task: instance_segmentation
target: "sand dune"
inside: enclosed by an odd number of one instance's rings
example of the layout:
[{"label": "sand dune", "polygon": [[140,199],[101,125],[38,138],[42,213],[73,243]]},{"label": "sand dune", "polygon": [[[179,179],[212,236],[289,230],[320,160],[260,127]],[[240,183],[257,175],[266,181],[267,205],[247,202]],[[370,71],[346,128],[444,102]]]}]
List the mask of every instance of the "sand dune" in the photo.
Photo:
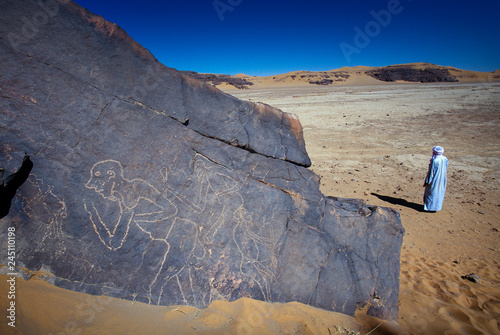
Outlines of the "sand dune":
[{"label": "sand dune", "polygon": [[[402,269],[400,279],[401,286],[400,295],[401,314],[399,322],[400,326],[412,333],[443,334],[447,332],[458,334],[474,334],[478,333],[491,334],[500,334],[498,319],[500,313],[500,288],[498,284],[500,280],[500,264],[495,260],[474,260],[469,259],[461,261],[444,261],[428,255],[414,255],[407,253],[401,260]],[[480,283],[473,283],[461,278],[469,269],[475,269],[477,275],[481,278]]]},{"label": "sand dune", "polygon": [[245,79],[251,78],[251,76],[241,73],[239,74],[237,74],[232,77],[239,78],[247,78]]},{"label": "sand dune", "polygon": [[[28,281],[18,278],[16,284],[17,295],[16,302],[18,309],[15,329],[9,326],[4,318],[0,321],[0,334],[7,334],[207,334],[297,334],[364,334],[375,329],[371,334],[400,334],[405,332],[395,323],[361,315],[356,318],[315,308],[298,303],[272,304],[246,298],[240,299],[234,302],[216,301],[207,308],[202,310],[187,306],[153,306],[141,303],[101,296],[91,296],[58,288],[49,284],[36,275]],[[2,292],[7,292],[7,276],[0,274],[0,287]],[[6,310],[7,306],[2,298],[0,305],[1,310]]]}]

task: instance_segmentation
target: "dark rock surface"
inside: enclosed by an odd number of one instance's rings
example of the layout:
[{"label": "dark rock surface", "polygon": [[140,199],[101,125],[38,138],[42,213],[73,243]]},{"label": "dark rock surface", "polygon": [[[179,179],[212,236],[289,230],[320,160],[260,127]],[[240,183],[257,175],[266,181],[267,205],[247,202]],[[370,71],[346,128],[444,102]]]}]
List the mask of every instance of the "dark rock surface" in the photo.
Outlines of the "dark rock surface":
[{"label": "dark rock surface", "polygon": [[[243,297],[279,302],[297,301],[330,310],[351,314],[359,307],[367,307],[370,314],[389,319],[397,319],[399,283],[399,256],[404,231],[395,210],[367,206],[361,201],[325,197],[319,190],[319,177],[304,167],[310,165],[298,119],[267,105],[243,102],[212,87],[164,66],[118,27],[66,0],[42,1],[0,1],[0,164],[7,170],[15,170],[25,151],[32,156],[34,167],[29,178],[18,190],[9,215],[0,221],[1,249],[6,250],[7,227],[15,227],[18,272],[45,270],[55,285],[90,294],[101,294],[162,305],[186,304],[203,308],[216,299],[234,300]],[[4,252],[0,263],[7,264]]]},{"label": "dark rock surface", "polygon": [[328,85],[333,84],[334,81],[331,79],[322,79],[320,80],[315,80],[317,81],[311,80],[309,82],[310,84],[321,85]]},{"label": "dark rock surface", "polygon": [[428,83],[433,82],[459,82],[455,77],[451,75],[448,69],[440,68],[432,68],[432,67],[421,69],[411,67],[403,65],[395,65],[368,71],[367,74],[378,80],[389,82],[400,81]]}]

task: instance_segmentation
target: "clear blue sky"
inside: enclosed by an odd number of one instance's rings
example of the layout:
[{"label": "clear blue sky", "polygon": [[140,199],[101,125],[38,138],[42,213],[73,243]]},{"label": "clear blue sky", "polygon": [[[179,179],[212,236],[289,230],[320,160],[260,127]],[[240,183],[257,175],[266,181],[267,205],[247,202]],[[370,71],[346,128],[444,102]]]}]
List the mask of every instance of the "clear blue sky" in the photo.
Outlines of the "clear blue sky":
[{"label": "clear blue sky", "polygon": [[378,66],[415,62],[425,62],[471,70],[491,72],[500,68],[500,0],[469,1],[455,0],[271,0],[75,0],[82,6],[125,29],[129,35],[153,53],[158,60],[169,67],[206,73],[269,75],[299,70],[319,71],[357,65]]}]

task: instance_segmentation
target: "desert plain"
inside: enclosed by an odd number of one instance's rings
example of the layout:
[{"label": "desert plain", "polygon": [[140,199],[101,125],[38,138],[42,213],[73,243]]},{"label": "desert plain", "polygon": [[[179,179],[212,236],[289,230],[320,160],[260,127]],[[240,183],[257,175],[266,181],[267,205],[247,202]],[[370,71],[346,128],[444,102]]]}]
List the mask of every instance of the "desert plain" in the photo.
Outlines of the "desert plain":
[{"label": "desert plain", "polygon": [[[31,273],[28,281],[18,278],[16,284],[16,328],[9,327],[4,316],[0,322],[0,334],[316,334],[500,334],[500,190],[500,82],[418,83],[384,83],[369,81],[346,85],[312,85],[305,83],[272,83],[264,81],[244,90],[222,85],[222,90],[243,100],[266,103],[299,117],[302,124],[307,149],[312,161],[311,169],[321,177],[321,190],[326,196],[362,199],[372,205],[397,208],[406,232],[401,252],[399,315],[398,324],[364,316],[361,309],[354,318],[297,303],[273,304],[247,299],[232,302],[218,301],[203,310],[185,306],[152,306],[105,297],[94,297],[57,288],[46,283],[44,272]],[[435,145],[442,145],[449,162],[447,190],[443,210],[436,213],[423,212],[423,184],[432,150]],[[8,292],[7,276],[1,275],[1,292]],[[473,282],[461,277],[473,273],[479,278],[479,282]],[[0,300],[0,309],[5,312],[8,302],[3,295]]]}]

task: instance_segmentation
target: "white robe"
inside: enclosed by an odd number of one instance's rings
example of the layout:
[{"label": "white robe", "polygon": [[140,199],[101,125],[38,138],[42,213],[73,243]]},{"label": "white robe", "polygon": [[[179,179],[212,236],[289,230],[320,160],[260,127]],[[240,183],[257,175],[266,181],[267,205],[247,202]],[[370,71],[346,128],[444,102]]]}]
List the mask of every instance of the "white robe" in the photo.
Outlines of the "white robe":
[{"label": "white robe", "polygon": [[445,194],[447,181],[447,174],[448,160],[445,156],[441,155],[436,155],[430,162],[427,176],[425,180],[425,184],[426,186],[424,196],[424,211],[437,211],[441,210]]}]

